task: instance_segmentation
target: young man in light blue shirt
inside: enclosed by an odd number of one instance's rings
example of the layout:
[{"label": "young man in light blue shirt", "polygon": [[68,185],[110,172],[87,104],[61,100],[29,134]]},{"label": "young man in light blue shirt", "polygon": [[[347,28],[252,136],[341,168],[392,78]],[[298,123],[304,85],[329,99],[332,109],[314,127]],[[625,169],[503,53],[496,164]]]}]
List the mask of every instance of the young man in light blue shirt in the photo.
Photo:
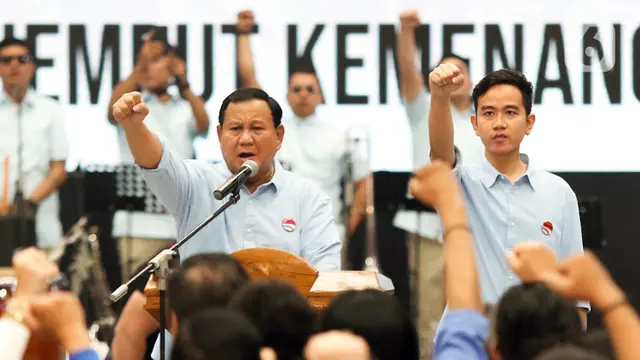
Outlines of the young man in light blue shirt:
[{"label": "young man in light blue shirt", "polygon": [[[485,156],[476,163],[466,163],[453,142],[454,137],[449,99],[450,94],[463,84],[464,78],[457,67],[451,64],[442,64],[430,74],[429,81],[432,93],[429,122],[430,132],[431,158],[443,160],[453,166],[462,187],[474,240],[475,254],[478,265],[483,301],[490,303],[496,303],[505,290],[519,281],[506,262],[507,255],[516,244],[534,241],[541,242],[551,248],[559,259],[582,253],[583,249],[579,213],[576,195],[565,181],[557,176],[535,167],[526,154],[520,153],[520,145],[525,135],[530,134],[536,119],[531,112],[533,101],[533,86],[522,73],[512,70],[500,70],[489,74],[476,85],[473,91],[473,98],[476,111],[471,117],[471,124],[485,147]],[[582,320],[586,322],[587,303],[579,303]]]}]

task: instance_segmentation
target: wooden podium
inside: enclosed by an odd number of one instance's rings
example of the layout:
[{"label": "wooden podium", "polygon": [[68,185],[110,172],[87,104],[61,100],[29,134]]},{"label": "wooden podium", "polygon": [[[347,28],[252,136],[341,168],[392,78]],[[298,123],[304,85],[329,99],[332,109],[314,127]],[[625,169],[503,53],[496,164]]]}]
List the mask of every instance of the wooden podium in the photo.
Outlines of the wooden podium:
[{"label": "wooden podium", "polygon": [[[319,309],[326,308],[333,297],[344,290],[377,289],[393,295],[394,288],[390,279],[378,273],[367,271],[318,271],[303,259],[286,251],[270,248],[250,248],[230,254],[242,264],[252,280],[277,279],[289,281],[308,299],[312,306]],[[159,318],[159,293],[156,280],[152,275],[147,284],[144,293],[147,299],[145,308],[157,321]]]}]

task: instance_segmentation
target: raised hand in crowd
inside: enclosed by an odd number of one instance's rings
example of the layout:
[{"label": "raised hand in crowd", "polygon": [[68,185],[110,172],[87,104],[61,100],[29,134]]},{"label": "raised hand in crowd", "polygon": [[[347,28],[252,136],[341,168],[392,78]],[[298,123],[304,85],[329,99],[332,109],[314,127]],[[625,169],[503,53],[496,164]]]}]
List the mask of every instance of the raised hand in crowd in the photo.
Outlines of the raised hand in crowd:
[{"label": "raised hand in crowd", "polygon": [[67,351],[71,353],[90,348],[91,342],[87,331],[84,310],[78,298],[75,294],[66,292],[56,292],[34,297],[29,301],[32,315],[36,320],[43,331],[54,334]]},{"label": "raised hand in crowd", "polygon": [[247,34],[251,32],[255,24],[254,15],[251,10],[243,10],[237,13],[237,30],[239,34]]},{"label": "raised hand in crowd", "polygon": [[550,248],[542,243],[536,242],[518,244],[513,247],[513,251],[507,255],[507,262],[516,275],[524,282],[539,282],[541,274],[546,271],[554,269],[557,263],[555,254]]},{"label": "raised hand in crowd", "polygon": [[141,93],[137,92],[132,92],[122,96],[113,106],[113,114],[116,121],[124,128],[141,124],[145,118],[149,113],[149,109],[143,101]]},{"label": "raised hand in crowd", "polygon": [[49,282],[59,273],[59,268],[53,263],[48,260],[46,253],[33,247],[16,252],[12,259],[13,267],[16,277],[17,285],[15,297],[30,296],[40,294],[46,292],[49,286]]}]

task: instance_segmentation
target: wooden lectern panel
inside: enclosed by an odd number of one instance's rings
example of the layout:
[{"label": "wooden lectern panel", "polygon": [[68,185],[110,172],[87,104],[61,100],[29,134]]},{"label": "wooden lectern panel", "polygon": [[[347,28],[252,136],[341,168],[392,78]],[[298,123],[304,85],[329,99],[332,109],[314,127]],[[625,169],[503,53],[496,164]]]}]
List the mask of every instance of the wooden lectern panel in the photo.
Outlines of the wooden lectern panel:
[{"label": "wooden lectern panel", "polygon": [[[368,271],[318,271],[306,261],[300,257],[282,250],[269,248],[251,248],[232,253],[232,257],[242,264],[252,280],[276,279],[289,281],[306,297],[313,306],[319,309],[326,308],[332,298],[344,290],[377,289],[393,295],[394,289],[391,280],[379,273]],[[156,280],[152,275],[144,291],[146,298],[145,310],[157,320],[159,319],[159,293]]]}]

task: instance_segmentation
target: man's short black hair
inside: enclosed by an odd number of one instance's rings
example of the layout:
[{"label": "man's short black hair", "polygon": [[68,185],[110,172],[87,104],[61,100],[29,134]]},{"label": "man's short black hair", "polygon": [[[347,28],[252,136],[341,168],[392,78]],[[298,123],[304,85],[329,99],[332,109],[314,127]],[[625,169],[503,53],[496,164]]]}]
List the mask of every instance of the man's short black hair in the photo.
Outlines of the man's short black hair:
[{"label": "man's short black hair", "polygon": [[206,309],[194,314],[181,323],[176,338],[170,360],[206,360],[210,359],[231,360],[258,360],[262,341],[261,335],[254,325],[243,315],[237,312],[226,309]]},{"label": "man's short black hair", "polygon": [[582,328],[576,304],[554,293],[544,285],[539,283],[522,284],[509,288],[501,298],[497,306],[497,311],[493,326],[495,331],[497,349],[504,360],[532,360],[545,350],[554,346],[567,343],[574,343],[579,340],[582,335]]},{"label": "man's short black hair", "polygon": [[452,53],[450,54],[446,54],[443,56],[438,64],[438,65],[443,63],[446,59],[456,59],[464,63],[467,68],[468,71],[470,67],[469,60],[467,59],[465,59],[458,55]]},{"label": "man's short black hair", "polygon": [[282,109],[276,100],[271,97],[264,91],[258,88],[242,88],[234,91],[223,100],[219,113],[219,117],[218,117],[220,126],[222,126],[224,122],[225,114],[229,104],[252,100],[255,99],[266,101],[269,106],[274,124],[276,128],[281,124],[282,114],[283,113]]},{"label": "man's short black hair", "polygon": [[369,289],[367,290],[351,290],[341,293],[332,300],[323,315],[321,331],[340,330],[348,330],[365,339],[370,347],[372,355],[378,360],[396,359],[417,360],[419,356],[419,349],[417,332],[410,317],[402,307],[395,297],[377,290]]},{"label": "man's short black hair", "polygon": [[207,253],[192,256],[186,259],[179,268],[173,271],[169,277],[167,294],[170,309],[174,311],[179,321],[181,321],[191,314],[202,309],[213,307],[224,307],[240,288],[249,282],[249,276],[240,263],[228,254],[214,253]]},{"label": "man's short black hair", "polygon": [[289,80],[290,80],[293,75],[297,73],[310,74],[314,75],[317,80],[317,74],[312,64],[306,61],[299,61],[292,66],[290,73]]},{"label": "man's short black hair", "polygon": [[290,283],[278,280],[265,280],[252,282],[239,291],[230,302],[229,307],[246,315],[257,327],[264,338],[264,346],[272,347],[276,353],[279,360],[286,360],[301,359],[304,347],[310,337],[318,331],[319,327],[318,313],[309,303],[307,299]]},{"label": "man's short black hair", "polygon": [[514,86],[519,89],[522,95],[522,101],[525,108],[526,116],[531,113],[533,101],[533,87],[532,83],[528,81],[526,77],[523,73],[516,70],[506,69],[500,69],[502,70],[495,71],[485,76],[474,88],[472,92],[472,96],[475,108],[478,109],[478,99],[486,93],[491,88],[495,86],[505,84]]},{"label": "man's short black hair", "polygon": [[11,37],[7,37],[0,42],[0,51],[6,47],[13,46],[22,46],[26,48],[28,52],[29,56],[33,57],[33,53],[31,47],[26,41],[19,39]]},{"label": "man's short black hair", "polygon": [[604,360],[615,359],[615,357],[608,358],[587,349],[585,349],[575,345],[568,344],[552,348],[546,351],[539,356],[536,357],[535,360]]}]

